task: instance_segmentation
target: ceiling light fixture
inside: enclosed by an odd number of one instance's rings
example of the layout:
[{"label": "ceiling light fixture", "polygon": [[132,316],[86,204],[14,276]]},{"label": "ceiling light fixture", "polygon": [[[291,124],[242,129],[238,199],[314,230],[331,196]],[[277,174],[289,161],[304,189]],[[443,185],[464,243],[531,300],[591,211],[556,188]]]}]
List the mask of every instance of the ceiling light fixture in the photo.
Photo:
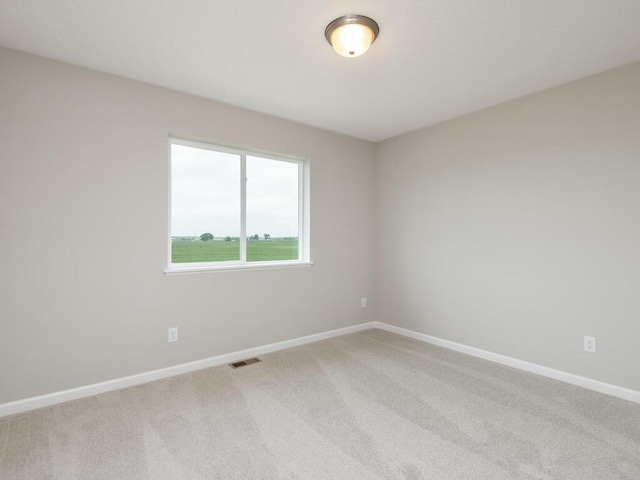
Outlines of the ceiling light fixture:
[{"label": "ceiling light fixture", "polygon": [[334,20],[326,26],[325,35],[327,40],[338,54],[345,57],[356,57],[365,53],[378,36],[379,32],[379,26],[375,21],[368,17],[360,15],[345,15]]}]

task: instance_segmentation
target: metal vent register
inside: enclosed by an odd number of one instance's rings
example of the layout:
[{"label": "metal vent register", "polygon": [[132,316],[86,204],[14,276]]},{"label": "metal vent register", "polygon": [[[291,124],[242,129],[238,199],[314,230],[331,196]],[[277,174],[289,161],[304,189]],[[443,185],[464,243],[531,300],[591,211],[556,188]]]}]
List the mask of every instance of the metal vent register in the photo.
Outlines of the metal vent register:
[{"label": "metal vent register", "polygon": [[242,367],[253,364],[261,362],[260,358],[255,357],[253,358],[248,359],[241,361],[235,362],[228,365],[235,369],[236,368]]}]

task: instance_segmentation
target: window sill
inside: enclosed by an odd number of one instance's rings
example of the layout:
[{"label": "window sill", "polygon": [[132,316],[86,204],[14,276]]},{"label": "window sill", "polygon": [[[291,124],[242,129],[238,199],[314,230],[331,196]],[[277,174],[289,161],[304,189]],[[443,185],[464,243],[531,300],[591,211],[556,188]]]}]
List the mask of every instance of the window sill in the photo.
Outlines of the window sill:
[{"label": "window sill", "polygon": [[210,265],[199,267],[195,266],[183,267],[171,267],[164,270],[165,275],[176,275],[200,273],[206,273],[226,271],[255,270],[274,269],[308,267],[312,266],[313,262],[303,261],[305,262],[258,262],[246,264],[223,265],[217,266],[210,266]]}]

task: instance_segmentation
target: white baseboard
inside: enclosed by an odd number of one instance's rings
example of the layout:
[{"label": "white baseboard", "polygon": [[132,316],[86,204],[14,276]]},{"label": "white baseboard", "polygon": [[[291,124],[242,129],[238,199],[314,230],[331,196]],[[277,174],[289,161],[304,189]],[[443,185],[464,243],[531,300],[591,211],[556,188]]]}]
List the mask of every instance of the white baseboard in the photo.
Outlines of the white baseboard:
[{"label": "white baseboard", "polygon": [[465,345],[453,342],[381,322],[373,322],[374,327],[431,344],[518,369],[550,378],[633,402],[640,403],[640,392],[623,387],[576,375],[503,355],[494,353]]},{"label": "white baseboard", "polygon": [[369,329],[377,328],[445,348],[546,377],[606,394],[640,404],[640,392],[550,368],[435,337],[381,322],[376,321],[343,328],[231,353],[143,373],[53,393],[0,404],[0,417],[11,415],[88,397],[198,370],[239,361],[244,359]]},{"label": "white baseboard", "polygon": [[226,354],[165,368],[103,382],[6,403],[0,405],[0,417],[6,416],[42,408],[107,392],[117,390],[211,367],[235,362],[245,359],[318,341],[374,328],[374,322],[365,323],[289,340]]}]

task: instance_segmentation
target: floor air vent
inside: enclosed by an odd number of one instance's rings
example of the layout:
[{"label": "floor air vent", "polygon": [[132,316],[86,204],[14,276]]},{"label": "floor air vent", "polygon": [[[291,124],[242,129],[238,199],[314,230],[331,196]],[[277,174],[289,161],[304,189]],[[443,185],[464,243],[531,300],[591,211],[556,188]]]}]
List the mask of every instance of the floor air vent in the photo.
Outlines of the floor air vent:
[{"label": "floor air vent", "polygon": [[262,361],[258,358],[256,357],[245,360],[236,362],[229,364],[233,369],[237,368],[261,362]]}]

